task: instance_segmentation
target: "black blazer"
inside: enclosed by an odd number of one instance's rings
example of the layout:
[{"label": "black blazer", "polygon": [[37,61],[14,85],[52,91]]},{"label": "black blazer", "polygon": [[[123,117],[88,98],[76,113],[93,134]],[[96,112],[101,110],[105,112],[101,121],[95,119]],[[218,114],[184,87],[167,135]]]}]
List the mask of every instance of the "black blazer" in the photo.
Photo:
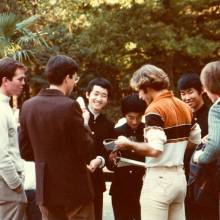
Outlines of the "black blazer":
[{"label": "black blazer", "polygon": [[21,155],[25,160],[34,160],[36,165],[37,193],[37,203],[50,207],[68,207],[73,208],[83,203],[93,200],[93,190],[89,173],[86,167],[86,161],[88,156],[88,152],[91,152],[93,141],[90,134],[84,126],[81,110],[78,103],[63,95],[59,90],[47,89],[41,91],[38,95],[26,101],[22,106],[20,118],[20,130],[19,135]]}]

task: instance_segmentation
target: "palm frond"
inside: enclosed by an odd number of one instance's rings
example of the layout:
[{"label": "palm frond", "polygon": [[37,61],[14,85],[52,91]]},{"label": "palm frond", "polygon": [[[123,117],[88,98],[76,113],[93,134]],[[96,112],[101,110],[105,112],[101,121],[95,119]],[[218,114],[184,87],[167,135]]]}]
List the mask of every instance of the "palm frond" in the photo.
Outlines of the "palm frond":
[{"label": "palm frond", "polygon": [[20,29],[26,28],[33,24],[35,24],[33,23],[41,17],[38,15],[35,15],[31,16],[31,17],[20,22],[16,24],[16,29],[18,30],[22,30]]},{"label": "palm frond", "polygon": [[9,56],[15,53],[16,51],[21,50],[21,49],[20,45],[17,44],[13,42],[7,42],[6,44],[5,42],[1,49],[2,52],[0,52],[4,54],[4,56]]},{"label": "palm frond", "polygon": [[18,40],[18,44],[25,45],[31,45],[29,44],[43,46],[41,45],[48,47],[48,46],[46,42],[43,37],[43,36],[47,34],[46,33],[40,32],[34,33],[29,31],[25,31],[25,35],[21,36]]},{"label": "palm frond", "polygon": [[[0,35],[0,44],[2,48],[3,46],[8,44],[9,42],[5,37]],[[1,51],[1,47],[0,49]]]},{"label": "palm frond", "polygon": [[34,56],[33,52],[30,50],[20,50],[16,51],[13,55],[13,58],[21,62],[30,62]]},{"label": "palm frond", "polygon": [[6,38],[10,38],[14,33],[16,25],[17,20],[17,16],[15,14],[11,13],[1,13],[0,16],[0,35],[5,37]]},{"label": "palm frond", "polygon": [[2,13],[0,16],[0,56],[8,56],[13,57],[17,60],[27,63],[31,63],[31,60],[35,60],[35,53],[43,46],[49,47],[43,37],[46,33],[42,32],[33,32],[29,30],[29,26],[35,23],[36,20],[40,18],[40,15],[35,15],[28,18],[18,23],[17,24],[18,20],[16,15],[12,13]]},{"label": "palm frond", "polygon": [[[41,36],[40,40],[43,46],[44,45],[46,48],[50,48],[50,47],[47,43],[45,39],[42,37]],[[46,32],[46,34],[47,34],[47,33]]]}]

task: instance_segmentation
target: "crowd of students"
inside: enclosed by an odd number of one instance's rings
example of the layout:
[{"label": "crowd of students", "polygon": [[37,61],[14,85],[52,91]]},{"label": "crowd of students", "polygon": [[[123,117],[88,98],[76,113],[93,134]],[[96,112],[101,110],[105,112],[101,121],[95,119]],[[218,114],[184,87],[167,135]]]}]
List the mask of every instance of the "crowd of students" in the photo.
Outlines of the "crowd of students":
[{"label": "crowd of students", "polygon": [[[9,220],[67,220],[79,219],[94,220],[101,220],[103,209],[103,193],[106,189],[103,171],[104,166],[113,171],[113,175],[110,192],[115,220],[219,220],[219,190],[220,178],[218,157],[220,156],[219,114],[220,98],[220,61],[208,63],[201,71],[201,75],[189,73],[183,74],[178,81],[177,86],[181,99],[176,98],[170,88],[170,82],[167,74],[161,69],[153,65],[148,64],[143,66],[135,72],[131,78],[130,85],[136,92],[123,97],[121,104],[121,112],[125,119],[123,124],[117,127],[103,114],[103,110],[107,105],[112,93],[111,83],[105,78],[96,78],[90,81],[85,92],[85,104],[68,98],[79,79],[77,72],[79,67],[75,60],[64,55],[57,55],[49,59],[45,72],[49,84],[48,88],[42,90],[34,97],[23,103],[20,114],[20,125],[18,130],[9,102],[11,96],[20,95],[25,84],[25,74],[27,70],[24,65],[10,58],[0,58],[0,152],[0,219]],[[146,167],[133,165],[118,167],[117,162],[118,157],[122,157],[145,163]],[[115,148],[113,152],[107,151],[102,142],[109,137],[114,139]],[[26,182],[33,180],[32,186],[24,186],[24,162],[26,170]],[[210,109],[203,98],[207,94],[213,104]],[[36,179],[29,173],[35,163]],[[195,166],[199,172],[194,176]],[[199,186],[205,186],[198,192]],[[26,161],[35,161],[32,164]],[[211,200],[207,193],[212,195]]]}]

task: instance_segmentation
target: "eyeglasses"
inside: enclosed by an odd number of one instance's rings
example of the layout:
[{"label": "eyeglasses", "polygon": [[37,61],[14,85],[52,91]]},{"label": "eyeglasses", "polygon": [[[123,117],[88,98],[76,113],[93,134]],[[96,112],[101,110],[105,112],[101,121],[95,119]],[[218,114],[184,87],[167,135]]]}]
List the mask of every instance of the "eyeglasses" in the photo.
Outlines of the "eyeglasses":
[{"label": "eyeglasses", "polygon": [[80,76],[76,75],[75,78],[75,83],[78,83],[79,79],[80,81]]}]

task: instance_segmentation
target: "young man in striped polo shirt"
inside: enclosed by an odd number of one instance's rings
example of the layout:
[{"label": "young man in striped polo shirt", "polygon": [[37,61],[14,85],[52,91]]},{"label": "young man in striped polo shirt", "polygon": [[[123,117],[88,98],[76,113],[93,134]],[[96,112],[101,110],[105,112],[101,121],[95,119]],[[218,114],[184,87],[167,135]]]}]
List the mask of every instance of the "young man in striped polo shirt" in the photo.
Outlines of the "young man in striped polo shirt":
[{"label": "young man in striped polo shirt", "polygon": [[195,144],[199,144],[201,140],[201,130],[197,123],[194,122],[192,112],[189,106],[182,101],[174,97],[173,93],[169,90],[170,84],[169,79],[166,73],[161,69],[152,65],[145,65],[135,72],[131,80],[131,86],[135,89],[139,91],[139,97],[143,99],[148,105],[145,114],[145,125],[144,134],[145,142],[141,143],[131,141],[125,137],[121,136],[116,142],[118,149],[132,149],[138,153],[146,157],[146,162],[147,170],[143,186],[141,198],[142,214],[142,219],[147,220],[185,220],[184,200],[186,193],[186,180],[183,167],[183,159],[186,148],[189,143]]}]

